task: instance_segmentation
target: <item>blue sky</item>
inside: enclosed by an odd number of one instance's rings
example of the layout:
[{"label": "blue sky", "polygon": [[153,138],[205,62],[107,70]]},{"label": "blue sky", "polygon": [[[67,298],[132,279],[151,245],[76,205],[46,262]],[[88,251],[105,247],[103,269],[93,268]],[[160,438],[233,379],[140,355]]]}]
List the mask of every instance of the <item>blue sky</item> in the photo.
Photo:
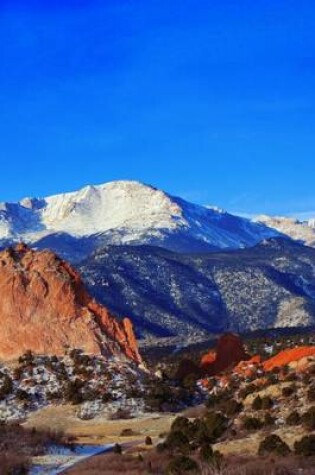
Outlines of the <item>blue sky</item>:
[{"label": "blue sky", "polygon": [[15,200],[27,196],[39,196],[77,189],[88,183],[99,183],[117,179],[133,179],[143,181],[203,204],[216,204],[229,210],[246,213],[315,214],[315,28],[315,6],[313,1],[238,0],[167,0],[53,0],[1,0],[0,7],[0,158],[1,173],[0,200]]}]

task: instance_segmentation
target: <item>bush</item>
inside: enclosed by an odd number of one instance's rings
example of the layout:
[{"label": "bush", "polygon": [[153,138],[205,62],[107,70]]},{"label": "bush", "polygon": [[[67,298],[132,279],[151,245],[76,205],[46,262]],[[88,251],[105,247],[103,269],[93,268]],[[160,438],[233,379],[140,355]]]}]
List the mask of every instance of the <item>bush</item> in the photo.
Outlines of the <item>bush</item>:
[{"label": "bush", "polygon": [[272,398],[269,396],[264,396],[262,399],[262,408],[263,410],[267,410],[271,409],[274,403],[273,402]]},{"label": "bush", "polygon": [[308,401],[313,402],[315,401],[315,386],[311,386],[308,391],[307,393],[307,397]]},{"label": "bush", "polygon": [[150,436],[146,436],[145,441],[145,445],[149,446],[153,445],[152,438]]},{"label": "bush", "polygon": [[199,472],[198,464],[192,459],[186,456],[180,456],[173,458],[169,463],[166,470],[166,474],[169,475],[181,475],[185,472]]},{"label": "bush", "polygon": [[167,448],[172,451],[178,451],[182,453],[186,453],[190,450],[188,437],[182,432],[178,430],[172,430],[168,435],[166,440],[165,443]]},{"label": "bush", "polygon": [[289,414],[289,415],[286,420],[286,424],[291,425],[297,425],[301,423],[301,418],[298,412],[296,410]]},{"label": "bush", "polygon": [[278,436],[275,434],[273,434],[268,436],[263,440],[262,441],[259,446],[258,453],[260,455],[265,455],[272,454],[280,456],[285,456],[289,454],[290,453],[290,449],[288,445]]},{"label": "bush", "polygon": [[200,449],[200,456],[201,460],[208,463],[212,461],[214,453],[212,448],[211,445],[205,444],[206,445],[202,445]]},{"label": "bush", "polygon": [[237,401],[234,399],[230,399],[224,403],[223,404],[221,407],[221,411],[227,416],[233,416],[237,414],[243,409],[243,405],[242,403]]},{"label": "bush", "polygon": [[84,384],[81,380],[77,379],[73,380],[75,381],[70,381],[66,386],[64,392],[64,398],[69,402],[73,404],[79,404],[83,402],[82,389],[84,385]]},{"label": "bush", "polygon": [[13,390],[13,382],[11,378],[7,375],[4,375],[2,382],[2,385],[0,389],[0,400],[11,394]]},{"label": "bush", "polygon": [[243,428],[246,430],[259,430],[263,425],[263,424],[260,420],[260,419],[254,417],[246,416],[243,420]]},{"label": "bush", "polygon": [[223,414],[216,412],[209,412],[204,418],[203,420],[206,426],[207,432],[210,438],[211,443],[213,443],[226,431],[228,424],[228,420]]},{"label": "bush", "polygon": [[252,404],[252,409],[257,411],[260,410],[266,410],[270,409],[273,405],[273,401],[269,396],[265,396],[262,398],[258,395],[254,400]]},{"label": "bush", "polygon": [[314,434],[312,435],[305,436],[299,441],[295,442],[294,446],[295,452],[297,455],[306,456],[315,456],[315,436]]},{"label": "bush", "polygon": [[193,429],[192,424],[189,420],[189,419],[185,417],[179,416],[173,422],[171,426],[171,431],[179,431],[183,433],[188,437],[191,437]]},{"label": "bush", "polygon": [[276,418],[274,418],[268,411],[265,415],[263,423],[266,426],[271,426],[275,424]]},{"label": "bush", "polygon": [[135,431],[134,433],[133,429],[129,428],[126,428],[122,430],[120,434],[121,437],[129,437],[135,435]]},{"label": "bush", "polygon": [[256,391],[257,391],[257,387],[253,384],[250,384],[241,389],[240,390],[238,395],[240,399],[244,399],[249,395]]},{"label": "bush", "polygon": [[302,422],[305,428],[311,431],[315,430],[315,406],[312,406],[307,412],[302,415]]},{"label": "bush", "polygon": [[161,443],[157,444],[156,449],[157,452],[160,453],[164,452],[167,448],[166,443],[162,442],[164,443]]},{"label": "bush", "polygon": [[291,385],[291,386],[284,387],[282,390],[282,393],[283,397],[289,397],[294,394],[295,390],[296,392],[296,387],[295,385]]},{"label": "bush", "polygon": [[31,400],[31,395],[26,392],[26,391],[21,389],[17,389],[16,394],[16,398],[20,401],[24,401],[26,402]]},{"label": "bush", "polygon": [[252,405],[252,409],[256,411],[261,410],[262,408],[262,398],[258,395],[253,401]]},{"label": "bush", "polygon": [[20,364],[31,365],[34,363],[34,358],[33,354],[31,350],[27,350],[23,355],[19,357],[18,361]]},{"label": "bush", "polygon": [[113,452],[116,454],[120,454],[118,455],[122,454],[122,448],[120,444],[116,443],[113,448]]}]

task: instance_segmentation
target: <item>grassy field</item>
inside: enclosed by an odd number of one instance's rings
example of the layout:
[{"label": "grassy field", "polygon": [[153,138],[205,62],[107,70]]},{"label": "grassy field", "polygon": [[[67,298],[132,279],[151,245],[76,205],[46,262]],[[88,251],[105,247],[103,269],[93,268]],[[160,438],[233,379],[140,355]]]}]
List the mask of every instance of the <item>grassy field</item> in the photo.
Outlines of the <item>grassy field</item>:
[{"label": "grassy field", "polygon": [[[75,437],[77,443],[82,443],[95,444],[122,443],[132,441],[136,441],[143,442],[146,436],[150,436],[154,441],[158,440],[160,434],[168,431],[175,416],[167,414],[149,414],[139,418],[124,420],[116,420],[110,421],[101,415],[92,420],[84,421],[77,418],[75,414],[75,406],[68,405],[66,406],[53,406],[42,409],[35,413],[31,414],[24,426],[29,428],[44,429],[50,428],[52,430],[61,431],[65,434]],[[133,434],[126,437],[121,436],[122,430],[131,429]]]}]

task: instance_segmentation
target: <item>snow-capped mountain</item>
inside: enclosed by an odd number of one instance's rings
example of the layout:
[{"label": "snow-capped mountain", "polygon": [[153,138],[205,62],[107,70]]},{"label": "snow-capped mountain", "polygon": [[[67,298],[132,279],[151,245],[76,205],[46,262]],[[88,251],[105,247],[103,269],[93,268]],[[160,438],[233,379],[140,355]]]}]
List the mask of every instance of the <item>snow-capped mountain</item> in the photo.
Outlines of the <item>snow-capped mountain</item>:
[{"label": "snow-capped mountain", "polygon": [[23,240],[29,243],[35,243],[40,247],[50,247],[70,259],[78,260],[97,248],[110,244],[154,244],[171,250],[188,252],[209,250],[242,248],[252,246],[266,238],[277,235],[277,231],[271,229],[261,223],[255,223],[243,218],[231,215],[217,208],[207,208],[170,195],[153,187],[134,181],[117,181],[95,186],[87,186],[76,192],[61,194],[40,199],[34,198],[26,198],[17,203],[0,203],[0,241],[7,243],[11,241]]},{"label": "snow-capped mountain", "polygon": [[314,247],[315,245],[315,219],[311,219],[307,221],[301,221],[294,218],[262,215],[255,218],[254,222],[265,224],[267,226],[276,230],[281,233],[290,237],[293,239],[298,240],[306,244],[306,245]]}]

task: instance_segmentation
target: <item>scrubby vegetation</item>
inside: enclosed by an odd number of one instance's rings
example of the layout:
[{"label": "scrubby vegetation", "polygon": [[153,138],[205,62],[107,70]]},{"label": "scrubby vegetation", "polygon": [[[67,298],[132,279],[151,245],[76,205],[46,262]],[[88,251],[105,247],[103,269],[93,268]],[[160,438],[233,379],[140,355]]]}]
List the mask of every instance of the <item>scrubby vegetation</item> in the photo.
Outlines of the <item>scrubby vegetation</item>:
[{"label": "scrubby vegetation", "polygon": [[27,474],[31,461],[31,457],[44,454],[49,446],[53,444],[71,444],[71,440],[67,438],[61,433],[57,433],[46,430],[47,431],[28,430],[17,424],[10,424],[6,425],[2,424],[0,427],[0,473],[4,475],[20,475]]}]

